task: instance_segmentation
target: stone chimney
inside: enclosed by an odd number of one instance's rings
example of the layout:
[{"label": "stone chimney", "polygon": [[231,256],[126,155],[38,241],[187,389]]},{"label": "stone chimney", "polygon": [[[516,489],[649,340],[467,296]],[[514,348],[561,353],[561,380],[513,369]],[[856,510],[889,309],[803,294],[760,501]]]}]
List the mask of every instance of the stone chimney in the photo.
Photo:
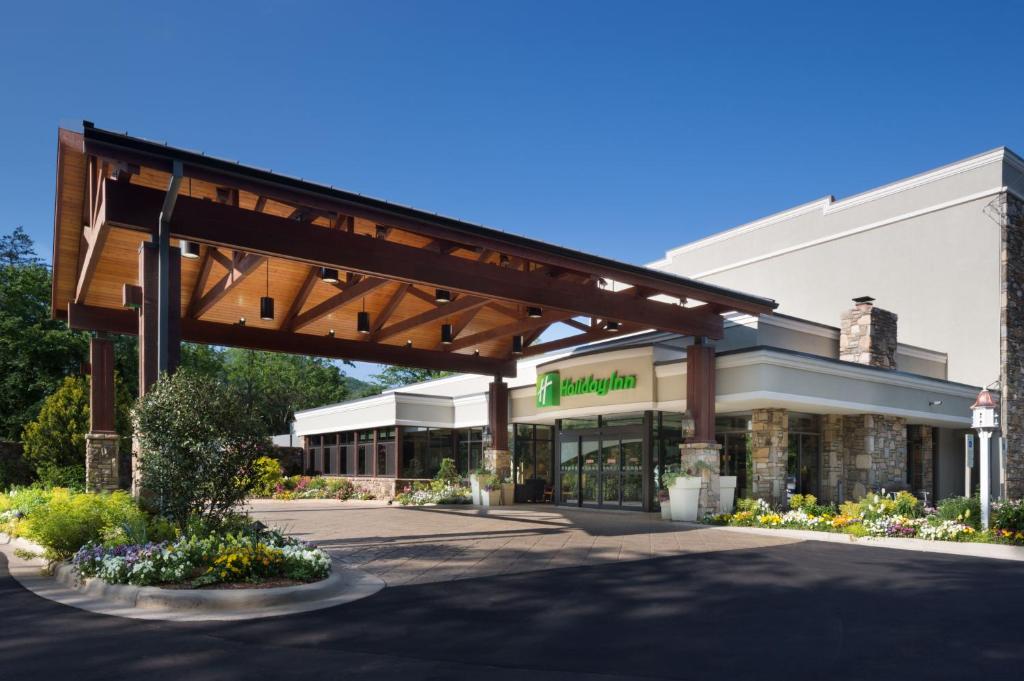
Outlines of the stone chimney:
[{"label": "stone chimney", "polygon": [[875,307],[873,297],[865,296],[853,299],[854,307],[843,312],[841,319],[841,329],[839,345],[839,360],[889,369],[896,369],[895,357],[897,345],[897,314]]}]

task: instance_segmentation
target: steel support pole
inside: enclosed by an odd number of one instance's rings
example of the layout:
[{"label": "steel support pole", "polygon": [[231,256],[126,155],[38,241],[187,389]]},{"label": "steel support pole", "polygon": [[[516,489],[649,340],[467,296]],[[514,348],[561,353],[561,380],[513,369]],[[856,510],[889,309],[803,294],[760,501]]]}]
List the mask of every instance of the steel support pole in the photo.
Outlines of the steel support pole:
[{"label": "steel support pole", "polygon": [[172,175],[160,214],[157,237],[158,253],[157,349],[158,373],[162,374],[170,371],[170,313],[170,221],[182,180],[183,172],[182,162],[175,160],[173,164]]},{"label": "steel support pole", "polygon": [[981,440],[980,453],[980,490],[981,522],[983,530],[989,530],[990,500],[990,443],[992,435],[992,431],[987,429],[979,430],[979,435]]}]

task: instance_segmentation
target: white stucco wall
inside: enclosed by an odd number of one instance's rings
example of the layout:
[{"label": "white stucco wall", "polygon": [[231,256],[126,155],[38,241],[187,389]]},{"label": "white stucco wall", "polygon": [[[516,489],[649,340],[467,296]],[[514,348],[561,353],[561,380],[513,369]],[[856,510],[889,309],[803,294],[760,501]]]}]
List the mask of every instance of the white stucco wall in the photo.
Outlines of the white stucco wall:
[{"label": "white stucco wall", "polygon": [[772,297],[779,302],[779,312],[837,326],[840,314],[854,296],[872,295],[877,305],[899,315],[899,341],[948,353],[948,379],[980,386],[999,377],[999,226],[985,209],[1005,189],[1008,172],[1018,173],[1019,158],[1001,149],[837,202],[826,199],[669,251],[665,259],[650,266],[716,284]]}]

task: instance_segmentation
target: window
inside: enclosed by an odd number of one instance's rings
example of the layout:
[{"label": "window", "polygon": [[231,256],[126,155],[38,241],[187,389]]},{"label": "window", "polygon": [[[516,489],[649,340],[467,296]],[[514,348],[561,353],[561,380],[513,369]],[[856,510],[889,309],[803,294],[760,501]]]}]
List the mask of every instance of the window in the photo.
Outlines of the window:
[{"label": "window", "polygon": [[527,424],[516,424],[513,448],[513,461],[515,481],[520,484],[532,479],[542,479],[549,483],[553,480],[551,468],[553,430],[551,426]]},{"label": "window", "polygon": [[787,473],[786,484],[788,493],[812,494],[820,497],[820,425],[818,417],[812,415],[790,414],[787,459]]},{"label": "window", "polygon": [[396,462],[395,453],[395,444],[396,430],[393,428],[383,428],[377,430],[376,461],[375,476],[393,476],[396,474],[395,467]]},{"label": "window", "polygon": [[307,447],[306,475],[314,475],[318,470],[318,459],[321,453],[321,447],[322,439],[321,435],[312,435],[306,437]]},{"label": "window", "polygon": [[736,476],[736,496],[740,498],[748,498],[752,495],[753,467],[751,444],[752,444],[751,431],[752,427],[750,415],[727,415],[715,417],[716,442],[721,446],[721,475]]},{"label": "window", "polygon": [[431,478],[438,472],[442,458],[453,458],[453,445],[454,431],[450,429],[440,429],[417,427],[404,427],[402,433],[402,471],[403,477],[414,478]]},{"label": "window", "polygon": [[481,428],[466,428],[458,430],[457,439],[457,446],[456,465],[459,472],[464,475],[468,475],[481,467],[482,460],[483,433]]},{"label": "window", "polygon": [[602,427],[637,426],[642,426],[644,422],[644,414],[640,412],[617,414],[601,417],[601,423]]},{"label": "window", "polygon": [[595,429],[599,427],[598,418],[594,417],[595,418],[583,418],[563,419],[561,423],[562,430]]}]

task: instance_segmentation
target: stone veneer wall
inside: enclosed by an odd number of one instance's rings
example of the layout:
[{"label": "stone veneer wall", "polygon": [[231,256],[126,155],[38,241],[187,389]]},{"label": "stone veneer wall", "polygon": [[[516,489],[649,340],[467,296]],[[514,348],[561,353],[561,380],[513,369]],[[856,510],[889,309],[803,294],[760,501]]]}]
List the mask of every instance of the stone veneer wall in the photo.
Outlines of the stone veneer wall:
[{"label": "stone veneer wall", "polygon": [[86,438],[86,489],[91,492],[109,492],[119,489],[119,476],[120,472],[119,457],[119,436],[115,433],[87,433]]},{"label": "stone veneer wall", "polygon": [[845,493],[848,500],[856,500],[869,491],[883,488],[888,491],[908,488],[906,480],[907,450],[906,422],[905,418],[867,414],[843,416],[843,438],[845,453]]},{"label": "stone veneer wall", "polygon": [[1008,498],[1024,498],[1024,202],[1008,194],[1001,197],[1005,202],[1005,217],[1002,229],[1000,261],[1001,265],[1000,399],[1000,416],[1003,432],[1007,441],[1006,484]]},{"label": "stone veneer wall", "polygon": [[788,446],[788,411],[784,409],[755,409],[752,413],[752,425],[751,444],[753,471],[752,492],[754,497],[764,499],[774,505],[783,505],[787,502],[785,483]]},{"label": "stone veneer wall", "polygon": [[839,503],[846,500],[838,489],[844,478],[845,454],[843,434],[843,416],[831,414],[821,416],[822,437],[821,444],[821,472],[822,486],[819,497],[823,502]]},{"label": "stone veneer wall", "polygon": [[869,302],[855,304],[855,308],[842,312],[839,348],[839,360],[891,369],[896,369],[895,357],[897,346],[897,314],[878,308]]},{"label": "stone veneer wall", "polygon": [[394,498],[397,489],[406,484],[411,484],[413,481],[405,481],[394,478],[381,477],[355,476],[336,476],[328,474],[322,477],[331,478],[342,477],[346,478],[352,482],[356,492],[370,492],[378,499],[384,500]]}]

